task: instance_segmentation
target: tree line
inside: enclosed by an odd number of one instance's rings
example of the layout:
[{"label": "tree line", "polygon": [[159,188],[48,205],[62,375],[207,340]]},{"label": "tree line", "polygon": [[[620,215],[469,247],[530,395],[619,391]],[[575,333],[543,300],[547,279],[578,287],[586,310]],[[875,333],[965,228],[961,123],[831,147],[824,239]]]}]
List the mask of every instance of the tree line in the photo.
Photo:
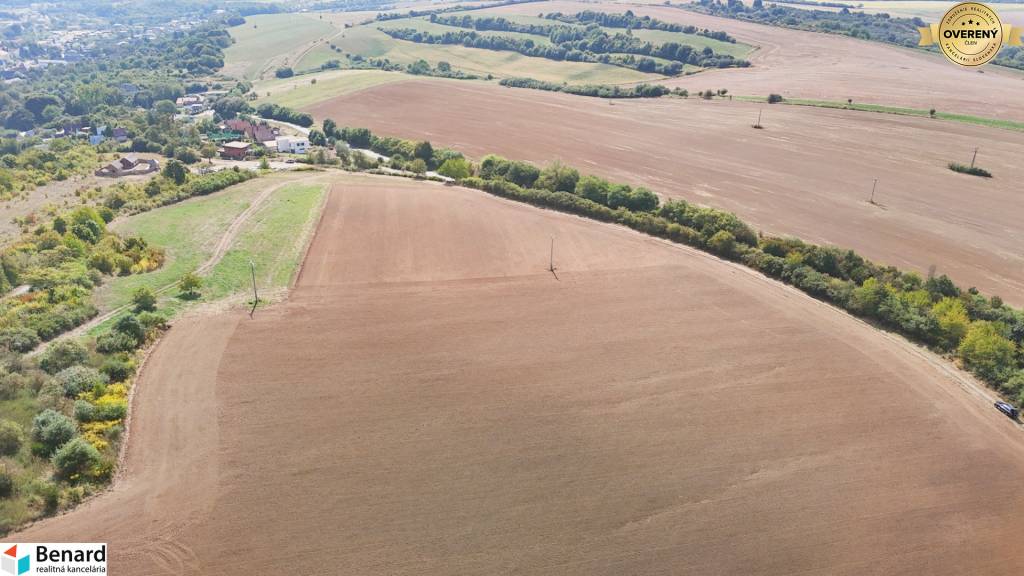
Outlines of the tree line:
[{"label": "tree line", "polygon": [[[474,38],[468,45],[465,34],[439,40],[432,35],[408,38],[417,42],[440,43],[461,43],[468,46],[495,49],[510,49],[524,54],[552,59],[580,61],[578,53],[601,55],[614,54],[629,54],[654,57],[707,68],[742,67],[749,66],[749,62],[729,55],[719,54],[709,47],[698,50],[682,42],[668,42],[658,45],[638,39],[627,33],[611,35],[604,31],[597,15],[608,17],[615,25],[636,21],[636,28],[645,27],[697,34],[734,41],[726,35],[692,27],[666,23],[648,18],[636,19],[630,11],[620,15],[582,12],[572,17],[564,17],[560,13],[548,14],[547,18],[566,18],[570,21],[589,22],[588,26],[520,24],[501,17],[474,17],[467,15],[431,16],[431,22],[477,31],[506,31],[546,36],[552,44],[561,49],[542,49],[529,39],[508,47],[503,41],[496,47],[486,44],[478,46]],[[678,74],[682,69],[670,65],[659,70],[655,60],[640,61],[611,57],[604,63],[614,63],[648,72],[654,71],[668,75]]]},{"label": "tree line", "polygon": [[630,9],[625,12],[619,14],[595,11],[584,11],[571,15],[564,14],[557,12],[545,14],[544,18],[572,24],[596,24],[603,27],[633,29],[647,29],[697,35],[734,44],[737,40],[723,31],[715,31],[690,25],[683,25],[655,19],[649,16],[637,17]]},{"label": "tree line", "polygon": [[[755,0],[749,6],[741,0],[701,0],[679,5],[683,8],[713,15],[790,28],[844,35],[908,47],[917,47],[919,36],[917,29],[928,25],[920,18],[894,17],[886,13],[869,14],[861,11],[851,11],[846,5],[837,11],[796,8]],[[1024,70],[1024,48],[1017,46],[1004,46],[993,61],[996,64]],[[928,50],[937,51],[936,47],[929,47]]]},{"label": "tree line", "polygon": [[474,30],[460,30],[436,34],[421,31],[411,28],[380,29],[393,38],[420,43],[455,45],[501,51],[513,51],[527,56],[544,58],[559,61],[585,62],[610,64],[669,76],[680,75],[686,63],[706,67],[734,67],[748,66],[749,62],[726,55],[715,54],[709,47],[699,53],[693,52],[691,47],[687,46],[682,50],[674,43],[663,52],[673,58],[685,57],[686,61],[675,61],[663,62],[649,56],[656,51],[654,45],[621,35],[611,38],[598,28],[593,29],[591,38],[551,45],[536,42],[528,38],[480,35]]},{"label": "tree line", "polygon": [[631,86],[603,85],[588,84],[584,85],[575,85],[542,81],[532,78],[514,77],[502,79],[499,84],[503,86],[561,92],[575,95],[605,98],[655,98],[674,93],[683,96],[689,95],[685,89],[679,89],[671,90],[663,85],[657,84],[640,84]]}]

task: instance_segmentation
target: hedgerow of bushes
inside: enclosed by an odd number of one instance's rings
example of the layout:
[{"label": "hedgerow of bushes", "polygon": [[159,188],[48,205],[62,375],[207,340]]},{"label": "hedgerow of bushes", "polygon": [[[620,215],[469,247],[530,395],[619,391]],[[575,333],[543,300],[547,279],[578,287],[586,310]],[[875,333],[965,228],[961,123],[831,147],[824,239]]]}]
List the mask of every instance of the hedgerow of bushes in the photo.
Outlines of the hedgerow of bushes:
[{"label": "hedgerow of bushes", "polygon": [[641,84],[625,87],[614,85],[574,85],[542,81],[531,78],[521,77],[504,78],[498,83],[503,86],[569,93],[574,95],[607,98],[657,98],[668,94],[687,95],[687,90],[678,88],[672,90],[663,85],[657,84]]}]

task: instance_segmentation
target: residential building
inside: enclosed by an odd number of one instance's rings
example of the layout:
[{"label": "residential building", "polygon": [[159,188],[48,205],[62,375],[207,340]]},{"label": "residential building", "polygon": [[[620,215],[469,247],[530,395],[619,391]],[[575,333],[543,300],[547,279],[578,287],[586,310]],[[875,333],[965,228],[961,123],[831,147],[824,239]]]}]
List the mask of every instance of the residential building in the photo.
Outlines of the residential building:
[{"label": "residential building", "polygon": [[236,160],[243,160],[251,153],[251,144],[247,142],[236,141],[230,142],[224,144],[220,151],[222,158]]},{"label": "residential building", "polygon": [[279,137],[276,139],[277,149],[279,153],[305,154],[310,146],[308,138],[302,137]]}]

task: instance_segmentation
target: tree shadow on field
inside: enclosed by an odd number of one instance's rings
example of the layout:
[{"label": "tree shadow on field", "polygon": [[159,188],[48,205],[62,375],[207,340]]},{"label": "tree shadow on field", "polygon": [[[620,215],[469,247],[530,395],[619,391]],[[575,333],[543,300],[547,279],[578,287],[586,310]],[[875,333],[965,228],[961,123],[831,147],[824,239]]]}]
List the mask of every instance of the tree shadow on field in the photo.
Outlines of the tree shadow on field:
[{"label": "tree shadow on field", "polygon": [[176,295],[178,299],[188,301],[193,301],[198,300],[201,296],[201,292],[180,292]]}]

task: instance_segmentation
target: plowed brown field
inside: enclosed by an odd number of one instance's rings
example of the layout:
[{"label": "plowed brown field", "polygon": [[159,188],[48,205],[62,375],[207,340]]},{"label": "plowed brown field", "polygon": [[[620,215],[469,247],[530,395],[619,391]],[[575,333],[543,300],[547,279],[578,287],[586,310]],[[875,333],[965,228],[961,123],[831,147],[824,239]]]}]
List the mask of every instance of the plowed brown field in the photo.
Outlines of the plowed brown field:
[{"label": "plowed brown field", "polygon": [[[733,265],[615,227],[502,201],[475,191],[384,178],[344,177],[335,187],[292,299],[249,320],[242,312],[181,322],[159,343],[138,385],[124,476],[110,493],[13,537],[25,541],[110,541],[112,574],[353,574],[609,574],[932,574],[1017,574],[1024,566],[1019,550],[1023,505],[1024,446],[1018,429],[979,398],[965,393],[933,360],[834,309]],[[557,277],[547,271],[550,236],[554,236]]]},{"label": "plowed brown field", "polygon": [[988,65],[982,69],[964,68],[951,64],[940,54],[837,35],[794,30],[705,15],[666,6],[640,6],[625,4],[557,1],[514,5],[487,10],[487,13],[536,15],[540,12],[576,13],[585,9],[619,13],[629,10],[666,21],[725,31],[741,41],[761,48],[746,58],[754,64],[751,68],[714,70],[663,82],[667,85],[687,87],[692,91],[726,88],[734,94],[767,96],[771,92],[789,97],[841,101],[851,98],[858,102],[960,113],[1024,121],[1024,106],[1019,95],[1024,86],[1024,71]]},{"label": "plowed brown field", "polygon": [[[377,87],[323,103],[309,110],[319,118],[333,118],[342,125],[366,126],[383,134],[430,140],[436,145],[450,145],[478,157],[491,152],[543,164],[558,158],[581,169],[633,184],[646,184],[660,194],[732,211],[764,231],[853,249],[879,262],[925,272],[933,265],[963,285],[977,287],[1017,305],[1024,304],[1024,204],[1019,183],[1024,181],[1024,133],[936,120],[863,112],[700,100],[615,101],[452,81],[418,81]],[[980,147],[978,163],[996,176],[989,180],[955,173],[946,168],[949,161],[970,162],[974,146]],[[879,180],[875,206],[867,202],[875,177]],[[751,129],[762,107],[764,131]]]}]

